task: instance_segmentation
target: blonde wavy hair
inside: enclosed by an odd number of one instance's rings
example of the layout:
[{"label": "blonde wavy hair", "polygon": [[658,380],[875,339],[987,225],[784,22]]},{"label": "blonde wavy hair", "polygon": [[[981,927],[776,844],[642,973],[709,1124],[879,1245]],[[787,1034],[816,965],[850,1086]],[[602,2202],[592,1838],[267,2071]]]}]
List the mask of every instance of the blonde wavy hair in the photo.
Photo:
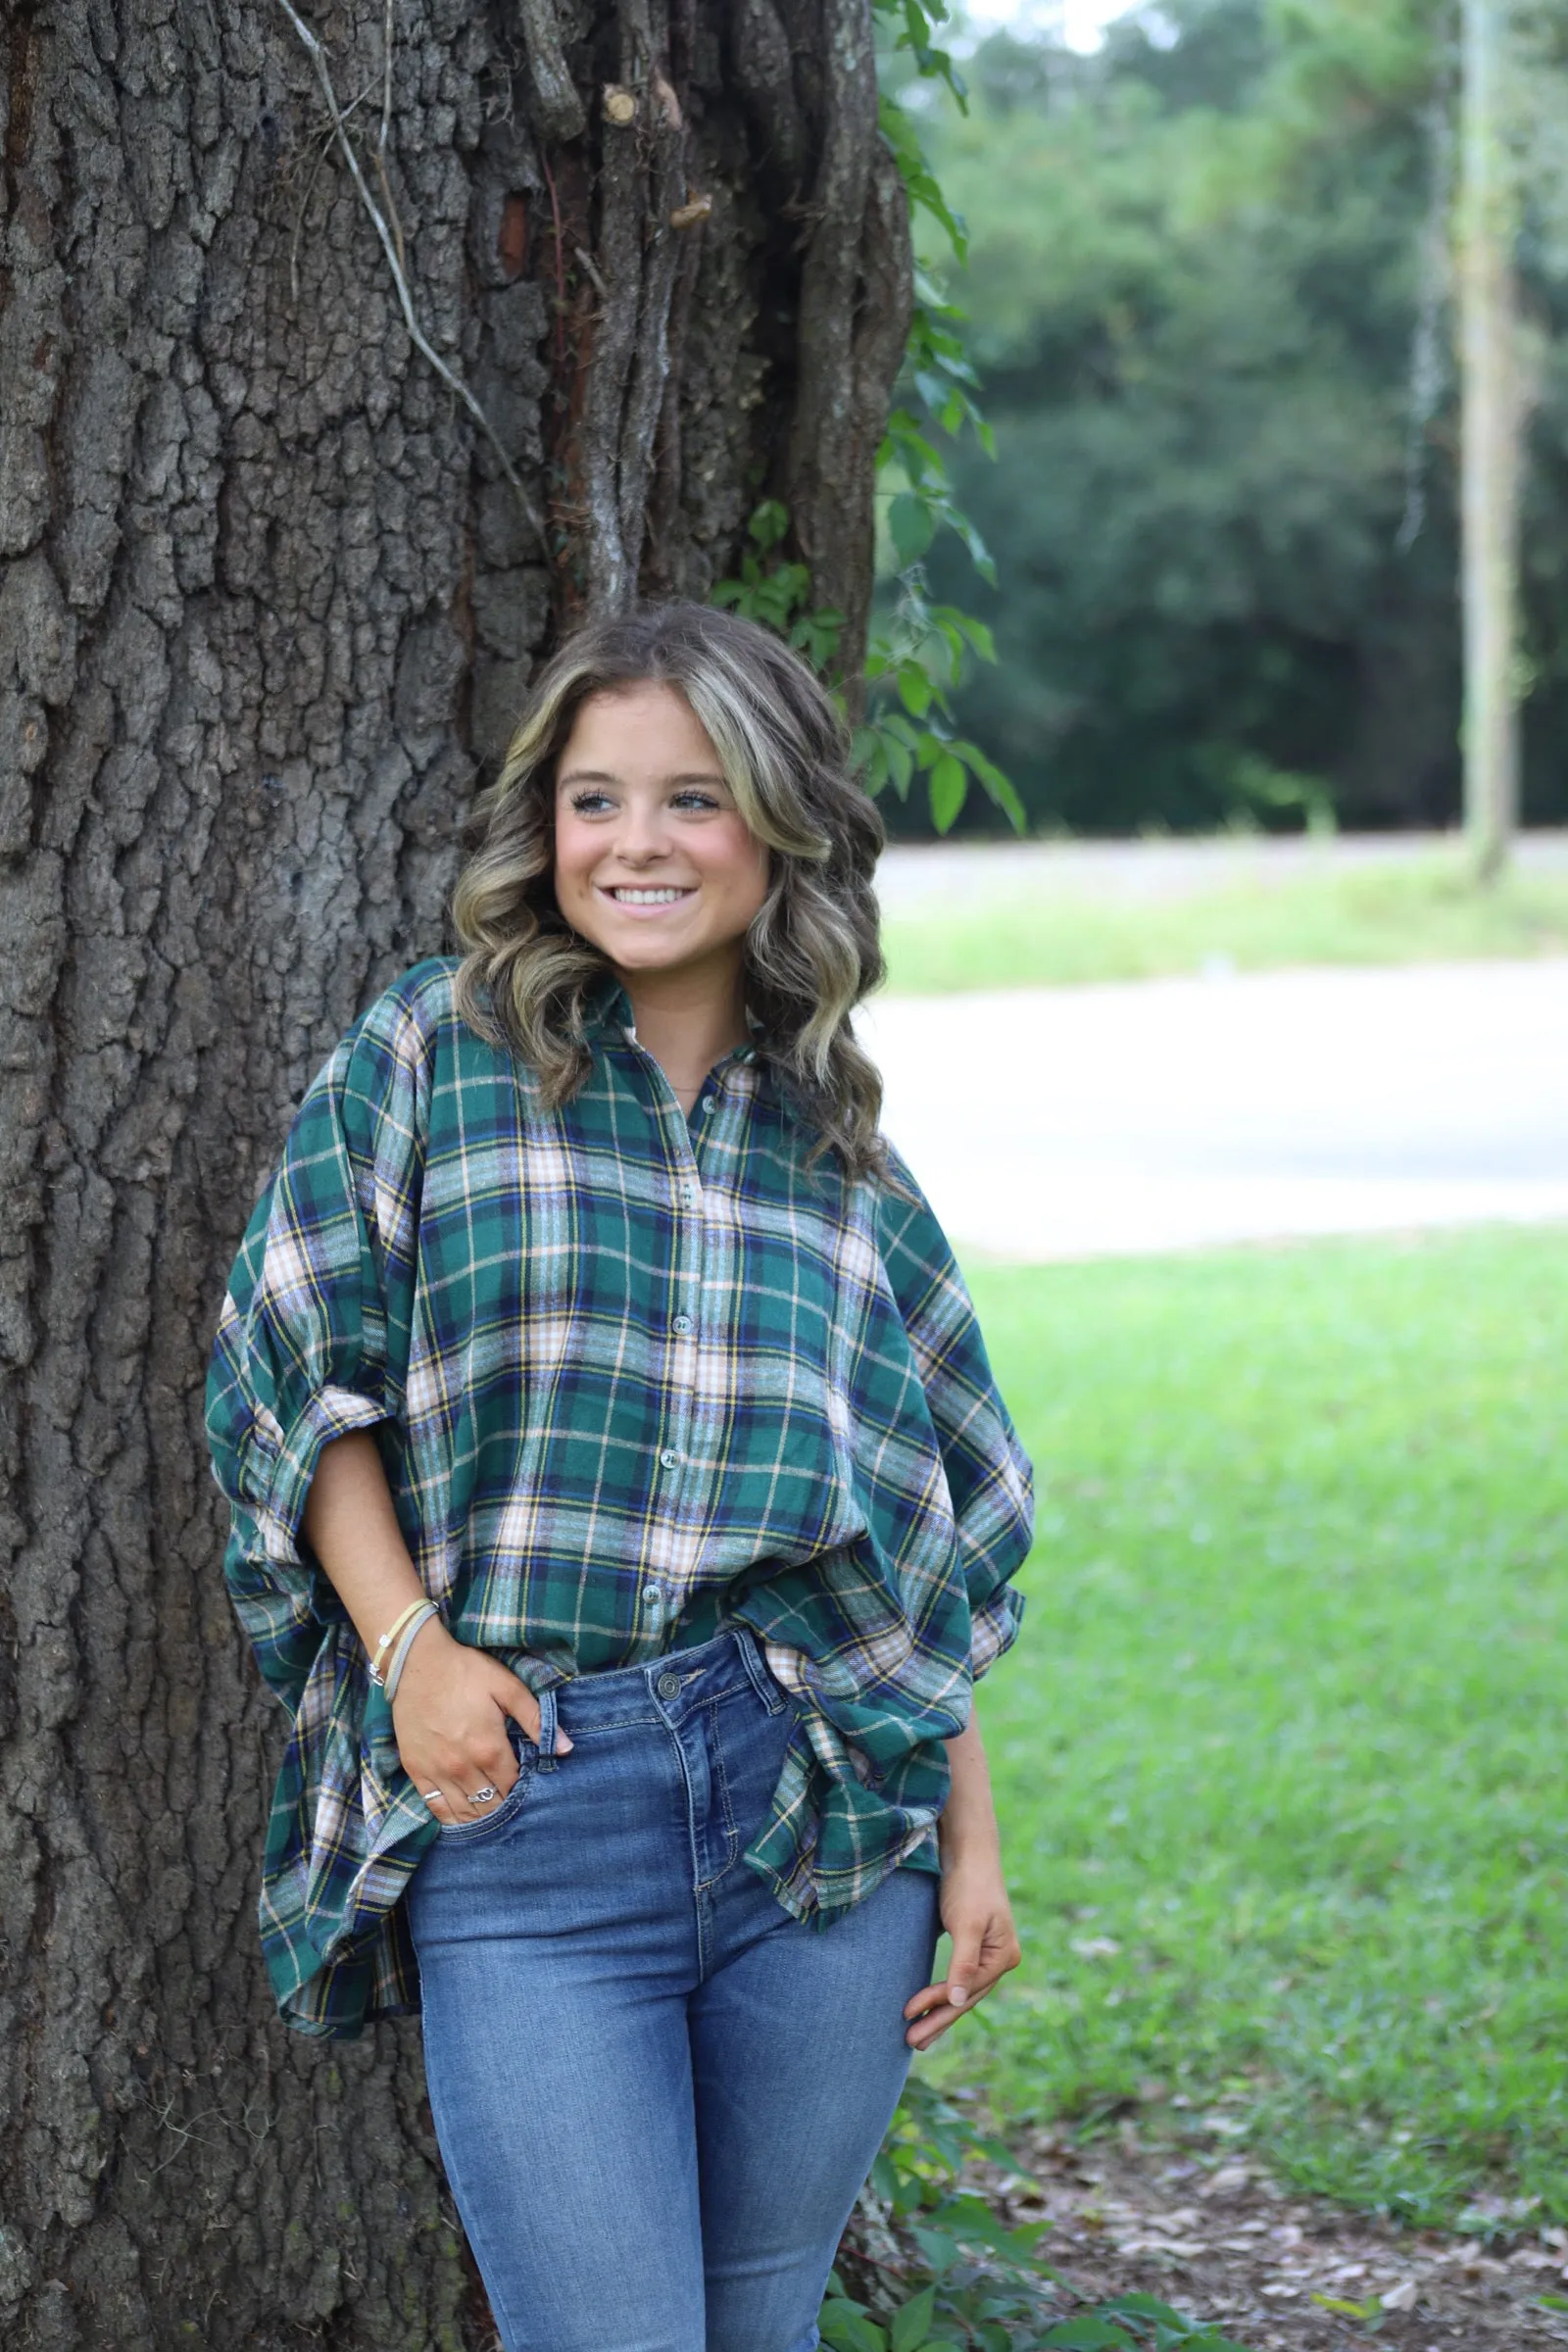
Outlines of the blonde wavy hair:
[{"label": "blonde wavy hair", "polygon": [[804,661],[757,623],[710,607],[674,602],[590,622],[563,645],[538,677],[498,777],[475,806],[470,854],[454,889],[453,917],[463,955],[455,989],[460,1013],[480,1036],[514,1051],[538,1073],[545,1101],[554,1108],[580,1091],[592,1064],[584,1024],[590,993],[611,966],[560,913],[553,885],[556,766],[586,698],[655,680],[680,691],[709,736],[743,821],[770,852],[768,892],[744,940],[746,989],[757,1047],[815,1134],[810,1159],[833,1148],[851,1177],[889,1167],[878,1130],[881,1077],[853,1038],[851,1011],[885,976],[872,876],[885,837],[878,811],[852,775],[850,739],[836,706]]}]

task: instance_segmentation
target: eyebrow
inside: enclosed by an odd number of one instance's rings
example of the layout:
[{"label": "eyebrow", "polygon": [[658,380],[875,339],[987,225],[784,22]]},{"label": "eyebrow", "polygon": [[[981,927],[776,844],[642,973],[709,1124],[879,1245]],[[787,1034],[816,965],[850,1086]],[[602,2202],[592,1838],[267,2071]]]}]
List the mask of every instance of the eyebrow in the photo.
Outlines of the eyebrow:
[{"label": "eyebrow", "polygon": [[[563,789],[568,785],[585,783],[617,784],[623,780],[609,771],[574,768],[557,777],[557,789]],[[716,771],[695,771],[688,773],[679,773],[660,779],[664,786],[707,785],[728,790],[727,779]]]}]

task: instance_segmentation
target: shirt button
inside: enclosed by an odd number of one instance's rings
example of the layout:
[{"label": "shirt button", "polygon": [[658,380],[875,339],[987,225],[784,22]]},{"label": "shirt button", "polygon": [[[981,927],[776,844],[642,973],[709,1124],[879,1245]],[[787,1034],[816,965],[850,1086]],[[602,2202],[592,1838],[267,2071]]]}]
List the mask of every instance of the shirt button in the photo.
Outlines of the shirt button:
[{"label": "shirt button", "polygon": [[673,1469],[678,1465],[680,1458],[676,1451],[666,1447],[661,1451],[659,1458],[662,1467],[667,1470]]},{"label": "shirt button", "polygon": [[656,1689],[659,1696],[666,1701],[672,1699],[679,1694],[681,1684],[679,1675],[672,1672],[665,1672],[657,1679]]},{"label": "shirt button", "polygon": [[675,1332],[682,1334],[690,1333],[693,1328],[693,1319],[689,1315],[679,1314],[673,1320],[673,1328]]},{"label": "shirt button", "polygon": [[711,1113],[715,1106],[715,1098],[710,1094],[702,1099],[701,1109],[704,1114]]},{"label": "shirt button", "polygon": [[662,1597],[662,1587],[655,1582],[645,1587],[642,1593],[642,1600],[646,1606],[657,1609],[661,1605]]}]

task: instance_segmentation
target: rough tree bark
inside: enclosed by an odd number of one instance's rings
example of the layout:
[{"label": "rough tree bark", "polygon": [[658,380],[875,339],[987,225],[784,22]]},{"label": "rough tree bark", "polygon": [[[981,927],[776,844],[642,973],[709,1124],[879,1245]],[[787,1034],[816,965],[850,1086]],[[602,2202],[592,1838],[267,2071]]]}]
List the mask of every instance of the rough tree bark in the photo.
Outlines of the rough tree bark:
[{"label": "rough tree bark", "polygon": [[[459,825],[539,652],[572,615],[651,591],[702,595],[735,564],[757,500],[781,498],[853,655],[866,616],[872,460],[907,322],[908,244],[899,180],[876,135],[868,0],[299,0],[299,26],[279,0],[9,0],[0,15],[0,1539],[7,1561],[2,1637],[0,2334],[31,2347],[479,2346],[486,2328],[437,2164],[412,2028],[328,2046],[286,2037],[264,1990],[252,1911],[278,1730],[230,1621],[199,1410],[208,1340],[233,1246],[302,1087],[369,992],[442,939]],[[333,129],[328,84],[361,175]]]}]

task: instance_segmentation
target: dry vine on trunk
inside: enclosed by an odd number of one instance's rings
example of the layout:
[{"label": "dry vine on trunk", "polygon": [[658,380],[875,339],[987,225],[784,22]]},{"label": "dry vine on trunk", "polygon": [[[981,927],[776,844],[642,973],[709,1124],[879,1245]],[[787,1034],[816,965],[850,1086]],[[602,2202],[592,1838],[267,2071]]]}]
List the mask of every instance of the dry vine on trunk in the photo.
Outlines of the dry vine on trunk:
[{"label": "dry vine on trunk", "polygon": [[0,33],[0,978],[8,1010],[0,1077],[0,1518],[4,2130],[0,2136],[0,2331],[7,2345],[165,2352],[172,2346],[478,2347],[487,2331],[434,2151],[413,2029],[331,2046],[286,2038],[264,1989],[252,1911],[279,1725],[241,1650],[219,1574],[222,1531],[200,1428],[206,1348],[233,1247],[303,1085],[370,991],[442,940],[457,830],[537,656],[573,616],[650,592],[702,595],[735,567],[750,512],[776,497],[854,662],[868,596],[873,458],[906,328],[909,268],[902,187],[877,135],[868,0],[6,0]]}]

